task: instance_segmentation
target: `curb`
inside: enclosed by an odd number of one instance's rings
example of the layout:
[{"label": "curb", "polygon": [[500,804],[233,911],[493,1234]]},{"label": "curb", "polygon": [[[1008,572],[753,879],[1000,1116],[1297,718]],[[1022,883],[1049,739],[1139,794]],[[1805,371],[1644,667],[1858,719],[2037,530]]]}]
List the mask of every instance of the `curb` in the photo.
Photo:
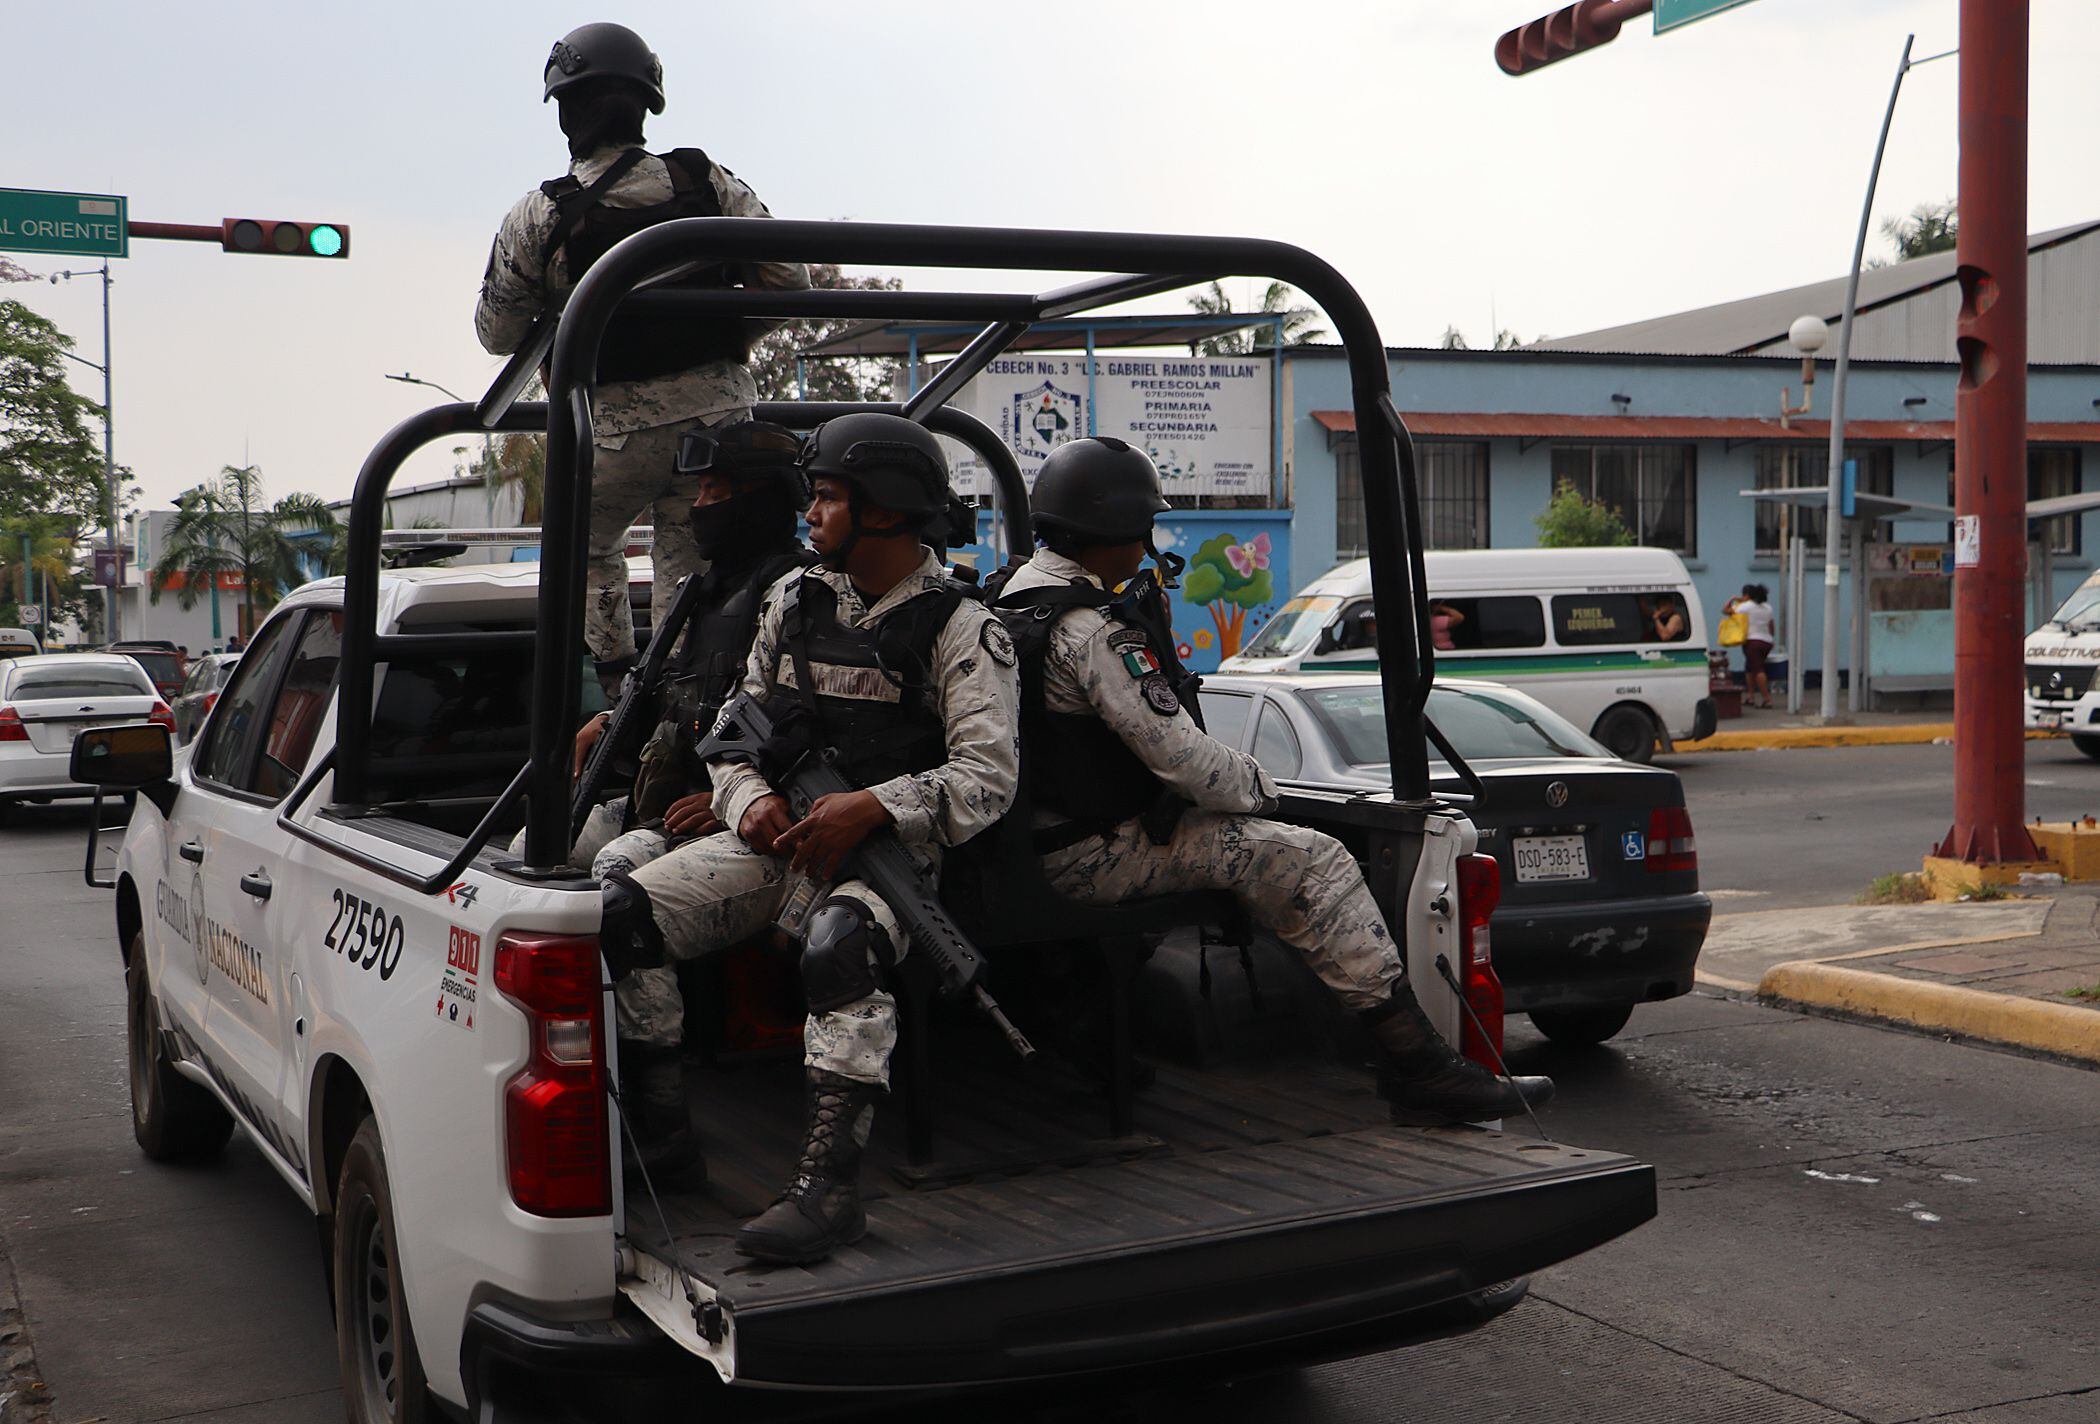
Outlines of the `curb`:
[{"label": "curb", "polygon": [[2100,1011],[1957,986],[1923,982],[1815,961],[1795,961],[1774,966],[1764,974],[1757,989],[1759,999],[1774,1004],[1826,1009],[2100,1064]]},{"label": "curb", "polygon": [[[1756,731],[1722,731],[1697,741],[1685,740],[1674,743],[1675,753],[1688,753],[1888,745],[1922,745],[1955,739],[1955,723],[1939,722],[1882,726],[1783,727]],[[2027,739],[2051,739],[2063,736],[2060,732],[2026,730]]]}]

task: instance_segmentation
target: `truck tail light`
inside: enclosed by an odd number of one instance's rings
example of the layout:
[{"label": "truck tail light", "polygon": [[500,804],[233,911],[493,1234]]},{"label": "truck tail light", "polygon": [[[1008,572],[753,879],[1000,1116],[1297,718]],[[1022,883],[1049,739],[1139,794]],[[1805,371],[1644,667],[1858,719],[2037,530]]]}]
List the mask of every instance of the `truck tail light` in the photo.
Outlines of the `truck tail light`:
[{"label": "truck tail light", "polygon": [[1499,864],[1492,856],[1476,854],[1459,858],[1457,879],[1461,953],[1464,958],[1459,976],[1465,1002],[1473,1012],[1462,1021],[1460,1051],[1463,1056],[1496,1072],[1503,1041],[1504,992],[1492,963],[1490,920],[1499,903],[1501,889]]},{"label": "truck tail light", "polygon": [[524,1211],[547,1217],[597,1216],[611,1213],[610,1150],[599,944],[596,937],[508,933],[497,943],[493,981],[497,990],[527,1013],[530,1048],[527,1063],[505,1086],[505,1130],[508,1179],[512,1199]]},{"label": "truck tail light", "polygon": [[172,733],[174,729],[174,718],[170,708],[165,702],[157,701],[147,716],[148,723],[164,727]]},{"label": "truck tail light", "polygon": [[1646,868],[1651,872],[1697,870],[1696,844],[1688,808],[1679,806],[1657,808],[1651,811],[1646,834]]},{"label": "truck tail light", "polygon": [[28,732],[17,710],[10,706],[0,706],[0,742],[28,741]]}]

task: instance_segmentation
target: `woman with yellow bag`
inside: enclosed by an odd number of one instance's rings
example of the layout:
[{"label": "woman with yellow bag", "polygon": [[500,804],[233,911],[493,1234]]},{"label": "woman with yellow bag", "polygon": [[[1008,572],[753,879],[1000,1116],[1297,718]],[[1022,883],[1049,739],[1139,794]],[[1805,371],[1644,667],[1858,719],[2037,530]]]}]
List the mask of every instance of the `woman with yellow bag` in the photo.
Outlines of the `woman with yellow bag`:
[{"label": "woman with yellow bag", "polygon": [[1718,629],[1718,639],[1723,646],[1741,645],[1744,653],[1746,698],[1756,697],[1754,705],[1768,709],[1772,706],[1769,680],[1765,664],[1775,642],[1776,623],[1766,587],[1760,584],[1746,584],[1740,594],[1727,600]]}]

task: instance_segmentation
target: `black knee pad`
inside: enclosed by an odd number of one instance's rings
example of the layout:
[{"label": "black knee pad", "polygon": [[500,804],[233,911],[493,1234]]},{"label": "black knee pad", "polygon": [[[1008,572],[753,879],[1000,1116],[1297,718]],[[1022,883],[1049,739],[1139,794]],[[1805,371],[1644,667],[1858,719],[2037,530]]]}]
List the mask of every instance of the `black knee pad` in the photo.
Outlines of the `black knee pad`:
[{"label": "black knee pad", "polygon": [[801,973],[810,1010],[818,1014],[864,999],[878,989],[873,961],[888,965],[893,959],[889,937],[865,903],[851,896],[834,895],[819,903],[811,912],[805,931]]},{"label": "black knee pad", "polygon": [[602,884],[601,948],[616,983],[636,970],[659,967],[664,963],[666,948],[646,890],[623,871],[613,871]]}]

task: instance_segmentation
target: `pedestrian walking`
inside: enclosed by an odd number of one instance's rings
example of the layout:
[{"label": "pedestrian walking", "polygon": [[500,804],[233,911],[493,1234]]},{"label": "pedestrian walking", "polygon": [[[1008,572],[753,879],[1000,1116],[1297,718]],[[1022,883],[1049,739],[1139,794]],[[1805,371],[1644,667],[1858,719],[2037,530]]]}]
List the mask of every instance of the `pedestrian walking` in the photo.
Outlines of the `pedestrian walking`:
[{"label": "pedestrian walking", "polygon": [[1775,641],[1776,619],[1768,600],[1768,589],[1763,584],[1745,584],[1741,593],[1729,599],[1723,610],[1724,616],[1740,613],[1745,617],[1747,625],[1743,648],[1745,664],[1746,698],[1755,698],[1753,705],[1768,709],[1772,707],[1771,692],[1766,663]]}]

